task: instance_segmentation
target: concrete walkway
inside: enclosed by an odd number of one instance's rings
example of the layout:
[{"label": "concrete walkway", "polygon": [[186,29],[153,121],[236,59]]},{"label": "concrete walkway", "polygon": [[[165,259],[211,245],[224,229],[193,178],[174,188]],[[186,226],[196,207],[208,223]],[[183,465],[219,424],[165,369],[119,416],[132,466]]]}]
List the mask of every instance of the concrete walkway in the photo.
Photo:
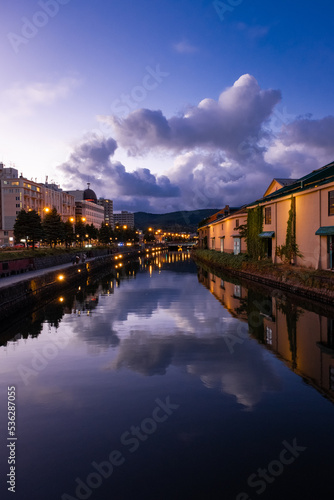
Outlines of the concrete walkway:
[{"label": "concrete walkway", "polygon": [[[39,276],[55,271],[60,271],[70,267],[74,267],[78,264],[74,264],[70,263],[63,264],[56,266],[44,268],[39,270],[27,271],[27,272],[0,278],[0,288],[8,287],[22,281],[27,281]],[[94,257],[92,258],[86,259],[86,263],[87,262],[93,261],[101,257]],[[81,262],[77,265],[82,265]]]}]

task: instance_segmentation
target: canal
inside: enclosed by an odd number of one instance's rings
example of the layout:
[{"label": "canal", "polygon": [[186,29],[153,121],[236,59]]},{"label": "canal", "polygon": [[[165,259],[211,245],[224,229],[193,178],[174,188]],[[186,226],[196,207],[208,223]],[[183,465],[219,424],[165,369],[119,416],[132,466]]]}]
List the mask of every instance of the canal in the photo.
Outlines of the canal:
[{"label": "canal", "polygon": [[172,500],[209,499],[234,500],[269,499],[319,500],[333,498],[334,406],[334,313],[331,307],[300,300],[276,290],[248,283],[196,266],[187,251],[157,254],[128,265],[120,264],[86,280],[37,310],[3,325],[0,340],[1,498],[12,498],[11,479],[17,500]]}]

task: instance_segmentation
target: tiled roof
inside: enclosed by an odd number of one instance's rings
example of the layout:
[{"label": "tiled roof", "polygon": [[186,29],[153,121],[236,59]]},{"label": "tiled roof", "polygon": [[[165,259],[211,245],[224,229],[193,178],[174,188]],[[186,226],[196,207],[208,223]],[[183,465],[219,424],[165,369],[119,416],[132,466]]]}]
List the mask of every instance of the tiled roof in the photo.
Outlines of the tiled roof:
[{"label": "tiled roof", "polygon": [[291,184],[297,181],[299,179],[282,178],[275,178],[273,179],[284,186],[290,185]]}]

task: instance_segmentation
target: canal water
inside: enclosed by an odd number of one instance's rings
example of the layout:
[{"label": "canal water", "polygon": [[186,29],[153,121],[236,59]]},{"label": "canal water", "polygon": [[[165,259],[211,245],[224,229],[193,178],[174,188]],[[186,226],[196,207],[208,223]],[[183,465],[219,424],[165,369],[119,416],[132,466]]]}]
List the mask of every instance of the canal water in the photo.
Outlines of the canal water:
[{"label": "canal water", "polygon": [[[300,301],[277,290],[260,288],[196,266],[189,253],[158,254],[128,265],[118,264],[101,276],[91,276],[77,287],[36,311],[29,311],[24,319],[17,318],[3,327],[0,339],[1,402],[0,420],[1,497],[22,500],[115,500],[270,499],[319,500],[333,498],[334,410],[334,313],[330,307]],[[15,396],[15,438],[8,435],[8,429],[13,429],[13,411],[8,418],[8,386],[11,405]],[[14,459],[15,495],[10,491],[8,458]]]}]

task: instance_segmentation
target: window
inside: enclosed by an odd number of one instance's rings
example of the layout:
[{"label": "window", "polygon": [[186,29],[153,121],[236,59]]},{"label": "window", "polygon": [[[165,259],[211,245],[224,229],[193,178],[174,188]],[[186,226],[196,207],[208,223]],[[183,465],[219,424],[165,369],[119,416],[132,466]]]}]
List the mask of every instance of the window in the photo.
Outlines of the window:
[{"label": "window", "polygon": [[272,345],[272,329],[268,327],[266,327],[266,342],[268,345]]},{"label": "window", "polygon": [[236,227],[239,227],[239,219],[236,219]]},{"label": "window", "polygon": [[328,215],[334,215],[334,191],[330,191],[328,194]]},{"label": "window", "polygon": [[17,205],[16,203],[16,208],[19,208],[20,206],[19,202]]},{"label": "window", "polygon": [[332,366],[330,366],[329,371],[330,390],[334,391],[334,367]]},{"label": "window", "polygon": [[222,224],[221,227],[222,231],[224,228],[224,224]]},{"label": "window", "polygon": [[4,231],[4,236],[8,236],[8,231]]},{"label": "window", "polygon": [[234,240],[234,252],[233,250],[234,255],[238,255],[241,251],[241,239],[237,237],[235,237]]},{"label": "window", "polygon": [[234,285],[234,297],[239,298],[241,298],[241,286],[239,285]]},{"label": "window", "polygon": [[265,210],[265,224],[271,224],[271,207],[266,207]]}]

